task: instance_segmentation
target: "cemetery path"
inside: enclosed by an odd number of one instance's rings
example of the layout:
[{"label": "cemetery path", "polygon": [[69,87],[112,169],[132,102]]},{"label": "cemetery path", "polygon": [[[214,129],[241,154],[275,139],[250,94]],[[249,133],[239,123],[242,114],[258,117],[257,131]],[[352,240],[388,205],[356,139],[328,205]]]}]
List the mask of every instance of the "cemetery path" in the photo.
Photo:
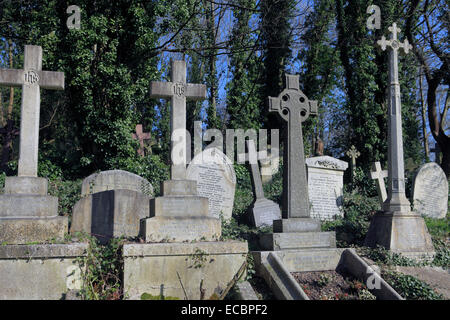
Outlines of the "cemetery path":
[{"label": "cemetery path", "polygon": [[424,267],[404,267],[396,266],[395,270],[402,273],[413,276],[427,283],[428,284],[439,293],[441,293],[448,301],[450,298],[450,270],[446,270],[439,267],[432,267],[428,266]]}]

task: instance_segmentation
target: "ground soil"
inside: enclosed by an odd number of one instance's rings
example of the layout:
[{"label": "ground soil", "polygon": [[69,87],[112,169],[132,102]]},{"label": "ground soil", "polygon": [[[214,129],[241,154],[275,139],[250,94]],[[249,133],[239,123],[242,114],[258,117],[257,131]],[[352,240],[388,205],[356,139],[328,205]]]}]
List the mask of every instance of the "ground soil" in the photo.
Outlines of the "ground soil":
[{"label": "ground soil", "polygon": [[357,300],[374,299],[375,297],[369,293],[364,284],[354,279],[348,275],[339,273],[335,271],[321,271],[319,272],[300,272],[292,273],[293,277],[294,277],[311,300]]}]

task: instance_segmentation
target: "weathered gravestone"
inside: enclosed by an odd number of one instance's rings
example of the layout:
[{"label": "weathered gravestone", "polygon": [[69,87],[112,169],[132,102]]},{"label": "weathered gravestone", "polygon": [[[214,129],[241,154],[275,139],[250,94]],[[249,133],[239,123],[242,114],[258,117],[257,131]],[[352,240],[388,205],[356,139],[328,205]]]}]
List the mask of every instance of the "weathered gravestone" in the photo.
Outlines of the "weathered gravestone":
[{"label": "weathered gravestone", "polygon": [[216,148],[207,148],[193,158],[187,169],[186,176],[188,180],[197,181],[197,190],[199,196],[207,197],[209,202],[209,214],[218,218],[221,214],[225,220],[231,219],[236,185],[236,177],[232,162],[223,152]]},{"label": "weathered gravestone", "polygon": [[82,197],[74,206],[73,211],[71,229],[71,233],[83,231],[93,235],[97,237],[101,243],[104,243],[113,237],[135,237],[139,236],[140,220],[149,216],[149,211],[150,199],[153,195],[153,187],[147,180],[135,174],[121,170],[111,170],[93,174],[84,179],[82,186]]},{"label": "weathered gravestone", "polygon": [[260,173],[256,148],[253,140],[248,140],[247,142],[249,158],[248,159],[251,168],[252,182],[254,192],[255,196],[255,200],[251,208],[251,218],[253,225],[257,227],[266,226],[272,226],[274,220],[278,220],[281,219],[281,212],[278,204],[266,198],[265,197]]},{"label": "weathered gravestone", "polygon": [[448,211],[448,182],[444,172],[440,166],[436,163],[433,162],[422,165],[419,169],[415,177],[414,183],[413,196],[414,209],[419,214],[434,218],[445,218]]},{"label": "weathered gravestone", "polygon": [[343,178],[344,172],[348,167],[348,163],[329,156],[319,156],[305,159],[308,171],[308,189],[311,208],[311,216],[323,220],[327,220],[332,219],[336,216],[344,216],[341,210],[343,203]]},{"label": "weathered gravestone", "polygon": [[423,218],[418,214],[411,211],[410,203],[405,194],[405,180],[403,146],[401,110],[400,86],[398,76],[398,54],[401,47],[407,55],[411,47],[406,38],[403,44],[397,39],[397,35],[400,31],[395,22],[389,29],[391,36],[388,41],[384,36],[377,42],[383,51],[389,46],[389,69],[388,124],[388,196],[382,207],[384,212],[378,212],[372,219],[365,241],[365,246],[374,247],[380,245],[392,251],[401,253],[412,258],[432,255],[434,250],[432,242]]},{"label": "weathered gravestone", "polygon": [[186,61],[172,61],[171,72],[171,82],[152,82],[150,88],[151,96],[171,99],[171,179],[162,183],[162,196],[151,200],[150,209],[150,217],[141,221],[141,233],[147,243],[127,244],[123,246],[124,268],[124,289],[131,299],[138,299],[145,293],[191,299],[208,298],[215,294],[219,296],[245,263],[248,246],[246,242],[228,242],[218,241],[221,235],[221,220],[209,213],[208,198],[197,194],[197,181],[186,179],[186,98],[202,99],[206,98],[206,86],[186,83]]},{"label": "weathered gravestone", "polygon": [[10,86],[22,86],[22,94],[19,161],[17,177],[7,177],[5,181],[5,194],[0,195],[0,251],[0,299],[61,299],[68,290],[81,290],[80,268],[76,263],[77,258],[85,255],[87,244],[82,243],[48,244],[49,240],[61,240],[67,231],[68,217],[58,216],[58,198],[47,195],[48,181],[44,178],[37,177],[40,103],[40,88],[64,90],[64,73],[60,72],[42,71],[42,48],[38,46],[26,45],[24,53],[24,66],[23,70],[9,69],[0,69],[0,84]]}]

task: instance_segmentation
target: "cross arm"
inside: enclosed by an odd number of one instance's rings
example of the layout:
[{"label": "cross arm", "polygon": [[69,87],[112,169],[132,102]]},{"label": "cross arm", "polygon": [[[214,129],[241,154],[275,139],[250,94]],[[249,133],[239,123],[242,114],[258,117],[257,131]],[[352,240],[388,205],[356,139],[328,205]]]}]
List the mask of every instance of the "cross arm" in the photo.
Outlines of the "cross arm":
[{"label": "cross arm", "polygon": [[173,88],[173,83],[171,82],[164,82],[152,81],[150,84],[150,96],[160,98],[169,98],[173,96],[174,95]]},{"label": "cross arm", "polygon": [[206,98],[206,85],[200,84],[188,84],[190,83],[186,84],[186,97],[193,100],[201,100]]},{"label": "cross arm", "polygon": [[38,73],[40,77],[39,85],[43,88],[48,89],[60,90],[64,90],[65,82],[64,72],[42,71],[38,72]]},{"label": "cross arm", "polygon": [[22,86],[24,82],[24,70],[14,69],[0,69],[0,85],[9,86]]}]

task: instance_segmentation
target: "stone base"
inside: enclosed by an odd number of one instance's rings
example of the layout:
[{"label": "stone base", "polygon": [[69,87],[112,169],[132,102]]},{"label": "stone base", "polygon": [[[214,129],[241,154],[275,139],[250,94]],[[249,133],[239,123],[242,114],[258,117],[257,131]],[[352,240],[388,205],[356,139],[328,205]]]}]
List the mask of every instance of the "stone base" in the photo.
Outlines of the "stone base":
[{"label": "stone base", "polygon": [[321,222],[318,220],[310,218],[291,218],[287,219],[274,220],[273,224],[273,232],[278,233],[285,232],[283,233],[296,232],[321,232]]},{"label": "stone base", "polygon": [[53,196],[41,195],[15,194],[4,194],[0,196],[0,218],[5,217],[53,217],[58,215],[58,198]]},{"label": "stone base", "polygon": [[272,226],[275,219],[276,220],[281,219],[281,212],[278,204],[272,201],[265,198],[257,199],[254,203],[251,212],[252,224],[257,227],[266,226]]},{"label": "stone base", "polygon": [[369,247],[375,247],[379,245],[394,252],[399,253],[411,258],[416,258],[429,257],[434,255],[434,249],[432,241],[423,218],[419,215],[411,213],[385,212],[378,212],[372,219],[365,241],[365,245]]},{"label": "stone base", "polygon": [[12,177],[6,177],[5,182],[5,194],[18,194],[39,195],[43,195],[43,196],[47,195],[48,187],[48,181],[46,178],[38,177],[10,176]]},{"label": "stone base", "polygon": [[119,189],[94,193],[80,199],[74,206],[73,211],[71,229],[72,233],[79,231],[85,232],[96,236],[101,243],[106,243],[113,237],[137,237],[139,234],[140,220],[149,216],[150,201],[150,197],[142,193],[131,190],[125,190]]},{"label": "stone base", "polygon": [[68,230],[68,217],[56,216],[57,217],[39,218],[8,218],[0,217],[0,244],[23,244],[35,242],[45,242],[54,239],[63,239],[65,234]]},{"label": "stone base", "polygon": [[80,274],[81,270],[76,260],[79,257],[85,256],[89,244],[81,243],[75,244],[14,245],[0,245],[0,300],[14,299],[17,300],[37,300],[41,299],[52,300],[62,299],[69,290],[80,290],[82,285]]},{"label": "stone base", "polygon": [[161,182],[161,192],[163,196],[198,196],[197,189],[197,181],[191,180],[169,180]]},{"label": "stone base", "polygon": [[221,235],[221,224],[220,220],[214,217],[193,217],[175,216],[173,217],[154,217],[147,219],[141,221],[141,236],[144,236],[146,242],[174,242],[197,241],[217,241]]},{"label": "stone base", "polygon": [[150,204],[150,216],[161,216],[170,217],[183,215],[184,216],[208,216],[208,198],[204,197],[196,196],[164,196],[151,199]]},{"label": "stone base", "polygon": [[130,299],[139,299],[144,292],[156,296],[175,297],[181,300],[185,299],[184,288],[188,299],[200,299],[200,283],[205,291],[204,299],[208,299],[214,294],[219,296],[236,274],[244,263],[248,252],[248,246],[246,242],[229,241],[225,242],[172,243],[144,244],[125,244],[123,248],[124,266],[124,290]]},{"label": "stone base", "polygon": [[289,233],[282,233],[262,234],[259,239],[260,245],[262,249],[271,251],[275,250],[298,249],[332,248],[336,247],[335,232],[293,232]]}]

